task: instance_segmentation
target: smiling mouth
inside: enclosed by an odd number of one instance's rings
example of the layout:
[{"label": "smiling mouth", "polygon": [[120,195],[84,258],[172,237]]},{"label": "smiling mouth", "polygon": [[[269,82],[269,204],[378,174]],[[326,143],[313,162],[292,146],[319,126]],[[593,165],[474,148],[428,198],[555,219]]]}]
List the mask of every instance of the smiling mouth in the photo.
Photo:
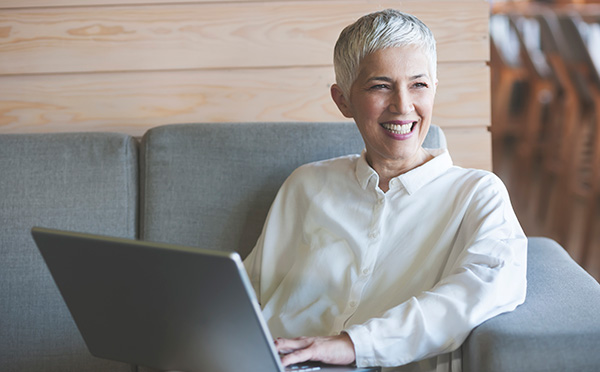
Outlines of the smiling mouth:
[{"label": "smiling mouth", "polygon": [[381,124],[381,126],[390,132],[396,134],[407,134],[411,132],[417,124],[416,120],[412,122],[398,124],[390,123],[385,123]]}]

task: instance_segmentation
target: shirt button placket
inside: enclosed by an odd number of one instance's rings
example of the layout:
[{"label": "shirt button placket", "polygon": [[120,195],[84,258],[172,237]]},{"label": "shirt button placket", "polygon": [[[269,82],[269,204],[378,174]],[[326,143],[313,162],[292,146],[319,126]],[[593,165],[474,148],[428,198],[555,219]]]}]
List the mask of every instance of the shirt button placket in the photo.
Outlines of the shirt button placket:
[{"label": "shirt button placket", "polygon": [[376,196],[376,200],[373,206],[371,222],[367,235],[368,239],[366,250],[365,250],[359,276],[351,287],[347,304],[341,318],[343,318],[343,326],[345,326],[354,314],[359,306],[363,290],[372,272],[372,267],[375,261],[379,247],[380,228],[380,224],[385,202],[385,195],[380,191]]},{"label": "shirt button placket", "polygon": [[362,277],[369,277],[378,254],[380,243],[380,235],[381,223],[385,206],[385,194],[381,193],[377,195],[377,200],[373,208],[373,213],[371,229],[368,235],[370,239],[369,248],[365,255],[365,259],[363,260],[362,271]]},{"label": "shirt button placket", "polygon": [[377,195],[377,200],[373,208],[373,212],[371,224],[369,233],[368,237],[373,240],[377,239],[379,236],[380,222],[385,200],[385,195]]},{"label": "shirt button placket", "polygon": [[373,208],[372,220],[368,234],[369,240],[368,247],[365,253],[361,270],[360,275],[353,284],[351,289],[348,303],[345,311],[346,319],[344,323],[345,325],[356,310],[362,296],[362,292],[369,278],[372,271],[372,267],[376,259],[379,247],[380,227],[381,218],[385,201],[385,195],[377,195],[377,200]]},{"label": "shirt button placket", "polygon": [[364,283],[359,280],[352,286],[350,293],[349,301],[346,308],[346,319],[350,318],[354,313],[359,304],[360,299],[362,294],[362,291],[364,287]]}]

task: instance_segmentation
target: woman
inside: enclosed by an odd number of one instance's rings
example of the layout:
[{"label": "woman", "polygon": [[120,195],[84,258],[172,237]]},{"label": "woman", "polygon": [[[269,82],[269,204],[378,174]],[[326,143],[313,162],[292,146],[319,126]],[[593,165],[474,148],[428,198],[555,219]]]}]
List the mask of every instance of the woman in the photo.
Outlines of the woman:
[{"label": "woman", "polygon": [[443,149],[425,149],[421,146],[430,126],[437,83],[435,40],[430,30],[415,17],[392,9],[364,16],[341,32],[335,48],[334,62],[337,82],[331,89],[332,98],[344,116],[354,119],[365,143],[364,153],[318,162],[300,167],[285,182],[274,201],[259,241],[245,262],[267,321],[285,365],[311,360],[335,364],[355,363],[359,366],[401,367],[397,370],[450,370],[460,362],[459,347],[472,329],[487,319],[515,308],[524,301],[526,285],[526,238],[514,214],[504,184],[492,173],[453,166],[448,152]]}]

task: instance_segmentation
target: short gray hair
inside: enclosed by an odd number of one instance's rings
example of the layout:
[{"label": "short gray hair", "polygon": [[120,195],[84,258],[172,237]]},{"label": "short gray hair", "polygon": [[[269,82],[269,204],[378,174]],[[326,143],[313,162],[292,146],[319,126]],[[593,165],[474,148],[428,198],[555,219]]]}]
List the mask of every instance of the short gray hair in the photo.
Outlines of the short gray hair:
[{"label": "short gray hair", "polygon": [[357,78],[359,65],[366,56],[381,49],[411,45],[421,48],[428,58],[430,63],[432,78],[435,82],[437,75],[437,63],[436,42],[432,32],[426,25],[415,16],[392,9],[388,9],[368,14],[360,18],[354,23],[348,26],[341,32],[334,49],[334,66],[336,77],[336,81],[343,93],[348,99],[351,86]]}]

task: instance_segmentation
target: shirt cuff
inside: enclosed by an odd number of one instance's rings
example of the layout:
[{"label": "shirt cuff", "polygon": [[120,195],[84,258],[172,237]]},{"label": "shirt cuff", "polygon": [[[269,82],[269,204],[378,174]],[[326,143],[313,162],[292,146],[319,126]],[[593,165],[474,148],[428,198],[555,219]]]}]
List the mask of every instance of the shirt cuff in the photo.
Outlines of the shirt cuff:
[{"label": "shirt cuff", "polygon": [[363,367],[379,365],[376,360],[374,346],[369,332],[365,326],[355,325],[349,328],[344,330],[350,337],[354,345],[357,367]]}]

